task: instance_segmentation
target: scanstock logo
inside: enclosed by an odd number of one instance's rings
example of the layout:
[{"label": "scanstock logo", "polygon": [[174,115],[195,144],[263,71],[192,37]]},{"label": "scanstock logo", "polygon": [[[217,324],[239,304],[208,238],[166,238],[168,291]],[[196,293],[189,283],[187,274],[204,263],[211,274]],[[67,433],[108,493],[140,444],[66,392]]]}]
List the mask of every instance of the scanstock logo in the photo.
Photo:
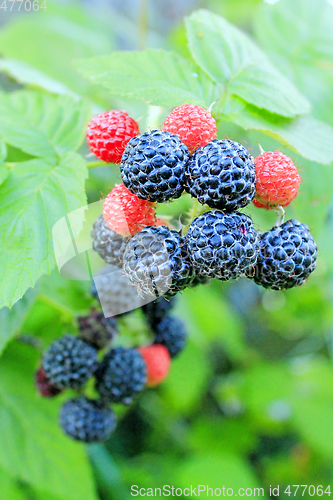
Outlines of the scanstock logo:
[{"label": "scanstock logo", "polygon": [[[53,226],[52,233],[55,256],[59,272],[64,278],[71,280],[80,280],[91,281],[91,292],[98,297],[105,317],[116,316],[140,307],[154,300],[168,291],[169,287],[168,280],[164,280],[163,286],[155,283],[153,269],[151,276],[151,280],[146,283],[146,288],[152,291],[143,296],[139,295],[135,287],[129,281],[122,268],[115,265],[107,265],[92,248],[92,240],[91,233],[94,223],[103,211],[103,200],[82,207],[64,216]],[[157,236],[161,254],[168,260],[168,255],[164,240]],[[126,219],[124,215],[124,224],[126,224]]]}]

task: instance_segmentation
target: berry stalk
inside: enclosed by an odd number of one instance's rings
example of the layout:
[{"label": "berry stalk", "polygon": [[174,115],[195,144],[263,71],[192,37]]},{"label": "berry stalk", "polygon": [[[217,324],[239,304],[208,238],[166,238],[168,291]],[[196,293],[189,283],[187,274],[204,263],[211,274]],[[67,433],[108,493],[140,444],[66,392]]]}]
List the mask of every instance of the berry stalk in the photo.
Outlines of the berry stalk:
[{"label": "berry stalk", "polygon": [[87,168],[93,168],[102,166],[106,166],[109,164],[103,161],[94,161],[92,162],[88,162],[87,164]]},{"label": "berry stalk", "polygon": [[286,213],[283,207],[282,206],[278,206],[275,210],[276,214],[277,214],[277,218],[275,224],[275,226],[281,226],[284,222],[285,215]]}]

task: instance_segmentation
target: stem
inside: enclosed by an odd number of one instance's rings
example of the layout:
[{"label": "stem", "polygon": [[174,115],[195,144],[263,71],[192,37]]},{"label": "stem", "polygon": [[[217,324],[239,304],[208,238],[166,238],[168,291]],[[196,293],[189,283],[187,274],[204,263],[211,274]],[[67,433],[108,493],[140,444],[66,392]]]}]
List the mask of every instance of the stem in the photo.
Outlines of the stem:
[{"label": "stem", "polygon": [[220,101],[217,109],[214,114],[217,116],[218,116],[221,114],[223,114],[222,111],[221,111],[225,104],[227,100],[228,96],[228,89],[226,85],[225,88],[220,98]]},{"label": "stem", "polygon": [[265,152],[265,151],[262,147],[260,143],[258,143],[259,148],[260,150],[260,154],[266,153]]},{"label": "stem", "polygon": [[216,100],[212,102],[207,110],[209,113],[212,113],[213,106],[215,105],[218,100]]},{"label": "stem", "polygon": [[21,334],[16,337],[17,341],[31,346],[35,349],[39,351],[43,350],[42,349],[42,344],[41,339],[36,336],[28,334]]},{"label": "stem", "polygon": [[277,220],[276,218],[275,226],[280,226],[283,224],[285,215],[285,211],[283,207],[281,206],[280,206],[276,208],[275,211],[277,215]]},{"label": "stem", "polygon": [[163,220],[168,221],[172,220],[173,216],[169,215],[158,214],[157,218],[158,216],[158,218]]},{"label": "stem", "polygon": [[89,162],[87,164],[87,168],[95,168],[93,167],[107,166],[111,164],[105,162],[101,160],[97,160],[99,161]]},{"label": "stem", "polygon": [[197,215],[199,211],[199,207],[201,206],[198,200],[196,199],[194,199],[193,204],[189,212],[189,219],[192,221]]},{"label": "stem", "polygon": [[158,129],[161,127],[161,117],[163,113],[164,109],[163,107],[159,106],[155,106],[149,105],[148,108],[148,112],[146,124],[147,129],[153,130]]},{"label": "stem", "polygon": [[148,32],[149,28],[149,0],[139,0],[138,13],[138,48],[141,50],[145,49],[147,45]]},{"label": "stem", "polygon": [[189,227],[193,220],[195,218],[212,209],[206,205],[201,205],[197,199],[194,199],[192,206],[187,215],[187,218],[189,221],[187,225],[183,226],[183,234],[187,234]]}]

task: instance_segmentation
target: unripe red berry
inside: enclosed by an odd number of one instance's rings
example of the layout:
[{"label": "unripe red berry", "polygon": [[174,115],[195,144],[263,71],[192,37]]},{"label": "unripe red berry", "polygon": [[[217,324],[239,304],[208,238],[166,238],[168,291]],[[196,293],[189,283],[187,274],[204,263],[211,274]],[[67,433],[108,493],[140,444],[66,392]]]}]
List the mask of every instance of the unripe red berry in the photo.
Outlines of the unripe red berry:
[{"label": "unripe red berry", "polygon": [[191,154],[200,147],[204,146],[217,137],[217,130],[216,123],[210,112],[199,106],[190,104],[185,104],[174,109],[165,120],[163,130],[178,135],[182,141],[188,148]]},{"label": "unripe red berry", "polygon": [[104,219],[113,231],[124,236],[132,236],[147,226],[154,226],[156,221],[155,216],[155,208],[154,203],[139,198],[128,190],[123,183],[121,183],[113,188],[111,192],[107,196],[104,201],[103,212]]},{"label": "unripe red berry", "polygon": [[97,115],[89,122],[86,135],[89,148],[97,157],[106,162],[113,163],[120,163],[122,155],[129,140],[140,133],[138,125],[134,119],[129,116],[126,112],[119,110],[111,110]]},{"label": "unripe red berry", "polygon": [[61,389],[58,388],[52,385],[48,378],[46,376],[44,369],[41,367],[36,371],[35,376],[35,380],[36,386],[40,394],[44,397],[50,398],[55,396],[62,392]]},{"label": "unripe red berry", "polygon": [[279,206],[287,206],[297,195],[300,184],[300,177],[293,162],[289,157],[278,151],[271,152],[269,151],[263,153],[255,159],[256,169],[256,194],[254,203],[257,207],[272,208]]},{"label": "unripe red berry", "polygon": [[162,345],[156,344],[154,345],[146,346],[139,348],[139,350],[146,363],[147,369],[147,387],[153,387],[158,385],[167,377],[170,367],[170,355],[167,348]]},{"label": "unripe red berry", "polygon": [[272,207],[265,204],[261,203],[255,199],[254,198],[253,203],[257,208],[264,208],[268,210],[272,209]]}]

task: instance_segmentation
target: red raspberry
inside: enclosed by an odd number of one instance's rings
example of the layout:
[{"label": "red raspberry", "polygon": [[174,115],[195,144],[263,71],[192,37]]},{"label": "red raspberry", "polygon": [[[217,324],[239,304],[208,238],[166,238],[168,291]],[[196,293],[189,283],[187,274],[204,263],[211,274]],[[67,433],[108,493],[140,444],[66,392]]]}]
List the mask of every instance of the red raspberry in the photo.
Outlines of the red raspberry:
[{"label": "red raspberry", "polygon": [[153,387],[159,385],[167,376],[169,371],[170,365],[170,355],[168,349],[163,345],[157,344],[139,348],[139,350],[146,363],[147,369],[147,387]]},{"label": "red raspberry", "polygon": [[261,203],[255,199],[254,198],[253,203],[257,208],[264,208],[268,210],[272,209],[273,208],[269,206],[262,203]]},{"label": "red raspberry", "polygon": [[186,104],[174,109],[165,120],[163,130],[178,135],[182,141],[188,148],[191,154],[200,147],[204,146],[217,137],[217,130],[216,123],[210,112],[199,106],[190,104]]},{"label": "red raspberry", "polygon": [[104,219],[113,231],[124,236],[132,236],[147,226],[154,226],[156,221],[155,216],[155,208],[154,203],[139,198],[128,190],[123,183],[115,186],[107,196],[104,201],[103,212]]},{"label": "red raspberry", "polygon": [[120,163],[122,155],[129,140],[140,133],[138,124],[126,112],[119,110],[113,110],[97,115],[89,122],[86,135],[89,148],[97,157],[108,163]]},{"label": "red raspberry", "polygon": [[61,389],[58,388],[53,386],[50,382],[48,378],[46,377],[44,369],[41,366],[36,372],[35,376],[35,380],[36,386],[39,392],[43,397],[47,397],[50,398],[55,396],[61,393]]},{"label": "red raspberry", "polygon": [[278,151],[272,152],[265,152],[258,156],[255,161],[256,167],[256,195],[254,203],[257,207],[274,208],[278,206],[287,206],[297,195],[300,184],[300,177],[293,162],[289,157]]}]

